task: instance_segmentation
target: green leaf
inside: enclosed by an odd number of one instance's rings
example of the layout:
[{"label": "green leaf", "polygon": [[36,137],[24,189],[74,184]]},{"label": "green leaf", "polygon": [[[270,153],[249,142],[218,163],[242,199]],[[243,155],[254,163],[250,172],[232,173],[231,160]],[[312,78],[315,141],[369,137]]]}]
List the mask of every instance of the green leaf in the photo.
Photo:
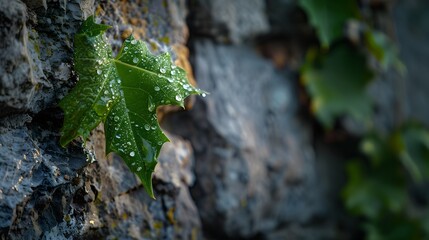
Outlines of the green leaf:
[{"label": "green leaf", "polygon": [[355,0],[342,0],[338,1],[334,0],[301,0],[300,3],[301,7],[307,12],[310,22],[316,29],[320,39],[323,47],[328,47],[334,41],[342,37],[346,21],[354,18],[358,18],[358,8]]},{"label": "green leaf", "polygon": [[60,107],[64,110],[65,118],[60,141],[63,147],[79,135],[85,140],[89,137],[90,131],[96,127],[99,123],[104,122],[107,154],[111,152],[117,153],[126,163],[131,170],[139,176],[148,194],[153,198],[152,176],[161,147],[168,139],[161,130],[157,120],[156,108],[161,105],[172,104],[184,107],[184,99],[191,94],[205,94],[188,83],[184,69],[172,65],[170,54],[166,53],[156,56],[152,55],[144,43],[136,40],[131,36],[125,41],[117,57],[113,58],[111,49],[104,35],[109,26],[94,23],[94,17],[89,17],[82,25],[81,30],[76,34],[74,43],[75,47],[74,62],[79,81],[75,87],[60,103]]},{"label": "green leaf", "polygon": [[373,169],[364,167],[361,161],[356,160],[349,162],[347,166],[348,180],[347,184],[343,191],[343,196],[345,200],[345,204],[348,209],[355,214],[364,216],[370,219],[374,219],[378,218],[387,212],[392,213],[398,213],[404,210],[407,198],[405,187],[401,181],[395,176],[391,176],[386,174],[382,176],[377,175],[378,171],[374,171]]},{"label": "green leaf", "polygon": [[371,100],[365,91],[372,78],[372,73],[367,65],[365,56],[356,50],[347,45],[343,44],[333,49],[328,53],[320,53],[316,51],[309,51],[306,63],[301,70],[302,74],[302,79],[312,97],[312,109],[315,113],[318,119],[328,128],[332,127],[335,118],[347,114],[357,120],[368,120],[371,113]]},{"label": "green leaf", "polygon": [[410,206],[414,207],[416,187],[424,192],[424,184],[414,185],[410,192],[410,177],[418,183],[422,180],[428,181],[429,165],[429,133],[423,126],[413,123],[406,123],[389,134],[378,134],[374,132],[364,138],[361,145],[364,155],[368,161],[356,160],[350,161],[347,166],[348,180],[347,184],[343,191],[344,202],[348,210],[357,215],[365,218],[364,228],[367,233],[367,239],[426,239],[428,231],[426,223],[428,214],[422,208],[417,211],[410,211]]}]

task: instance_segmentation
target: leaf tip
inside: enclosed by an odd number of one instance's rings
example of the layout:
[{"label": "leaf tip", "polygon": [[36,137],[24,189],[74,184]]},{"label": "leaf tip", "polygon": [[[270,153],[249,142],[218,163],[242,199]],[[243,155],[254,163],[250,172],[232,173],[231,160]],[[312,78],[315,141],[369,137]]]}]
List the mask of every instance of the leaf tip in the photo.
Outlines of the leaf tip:
[{"label": "leaf tip", "polygon": [[60,143],[61,147],[65,148],[67,146],[68,142],[66,139],[65,140],[63,136],[61,136],[60,141]]},{"label": "leaf tip", "polygon": [[95,36],[99,35],[103,33],[108,29],[112,27],[111,26],[102,24],[99,24],[95,22],[95,18],[94,15],[91,15],[83,22],[81,27],[78,33],[86,34],[87,35],[92,37]]},{"label": "leaf tip", "polygon": [[156,199],[154,195],[152,180],[152,173],[151,173],[147,175],[142,179],[141,178],[143,186],[149,196],[154,200]]}]

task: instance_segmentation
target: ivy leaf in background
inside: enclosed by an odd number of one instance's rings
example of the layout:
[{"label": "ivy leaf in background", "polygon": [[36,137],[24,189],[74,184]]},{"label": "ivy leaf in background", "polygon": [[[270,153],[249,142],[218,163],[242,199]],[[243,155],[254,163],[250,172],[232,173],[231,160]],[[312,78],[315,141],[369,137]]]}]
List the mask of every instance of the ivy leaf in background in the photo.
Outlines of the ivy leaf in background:
[{"label": "ivy leaf in background", "polygon": [[332,49],[329,53],[324,54],[320,54],[316,51],[310,51],[307,56],[306,64],[301,69],[301,76],[304,84],[307,88],[312,97],[312,110],[325,127],[331,128],[336,117],[344,115],[349,115],[356,120],[367,120],[371,114],[371,100],[365,91],[372,78],[372,73],[367,65],[365,56],[356,50],[345,44]]},{"label": "ivy leaf in background", "polygon": [[310,22],[313,27],[315,27],[323,47],[328,47],[334,41],[342,37],[346,21],[350,19],[356,18],[359,16],[358,12],[358,8],[355,0],[342,0],[338,1],[334,0],[300,0],[300,4],[302,8],[306,11]]},{"label": "ivy leaf in background", "polygon": [[117,57],[113,59],[111,47],[103,33],[111,26],[94,23],[94,17],[89,17],[84,23],[74,39],[74,57],[75,69],[79,77],[79,81],[75,87],[60,103],[60,107],[64,110],[65,117],[60,144],[64,146],[80,135],[85,140],[89,137],[90,131],[100,123],[104,123],[106,139],[106,153],[115,152],[123,159],[131,170],[139,176],[148,194],[153,198],[152,176],[161,147],[168,139],[161,130],[157,120],[156,108],[161,105],[172,104],[184,107],[184,99],[191,94],[203,94],[205,93],[189,84],[184,70],[172,65],[171,58],[167,52],[158,56],[152,55],[144,43],[136,40],[131,36],[125,41]]},{"label": "ivy leaf in background", "polygon": [[406,202],[406,194],[404,186],[404,183],[401,178],[398,178],[396,173],[389,173],[382,176],[374,175],[374,169],[365,167],[361,162],[363,161],[355,160],[348,163],[347,167],[348,179],[347,185],[343,191],[343,196],[345,199],[345,205],[353,214],[364,216],[369,219],[376,219],[388,212],[398,213],[403,210]]},{"label": "ivy leaf in background", "polygon": [[[425,181],[429,180],[429,133],[424,127],[409,122],[387,136],[374,133],[367,135],[362,142],[362,151],[368,162],[361,159],[350,161],[347,166],[348,182],[342,193],[345,201],[346,208],[356,215],[366,217],[364,227],[368,235],[367,239],[426,239],[429,233],[427,211],[410,211],[410,207],[416,196],[422,194],[427,195]],[[407,188],[410,184],[414,185],[413,195]],[[410,179],[415,180],[410,183]]]}]

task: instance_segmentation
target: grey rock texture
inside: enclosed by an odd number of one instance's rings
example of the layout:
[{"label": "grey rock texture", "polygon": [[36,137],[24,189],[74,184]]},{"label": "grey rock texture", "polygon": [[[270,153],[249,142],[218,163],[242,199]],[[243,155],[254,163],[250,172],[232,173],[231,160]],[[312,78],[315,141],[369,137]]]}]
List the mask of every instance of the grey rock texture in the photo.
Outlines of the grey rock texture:
[{"label": "grey rock texture", "polygon": [[71,59],[73,34],[77,31],[86,8],[78,2],[72,2],[62,1],[50,3],[48,8],[40,7],[36,4],[30,6],[38,8],[32,9],[20,1],[2,1],[1,7],[2,37],[3,41],[0,46],[1,52],[0,72],[2,77],[0,88],[1,93],[0,100],[0,105],[4,110],[0,115],[5,115],[16,112],[30,112],[35,113],[54,104],[63,97],[68,88],[73,85],[71,73]]},{"label": "grey rock texture", "polygon": [[[5,110],[2,111],[2,115],[7,115],[10,111],[25,110],[30,102],[33,89],[35,84],[30,77],[30,72],[29,55],[26,48],[27,29],[25,23],[27,19],[26,6],[21,2],[17,2],[13,1],[8,7],[2,7],[0,10],[0,19],[1,23],[0,28],[0,36],[2,40],[0,44],[0,62],[0,73],[1,77],[0,84],[0,107]],[[6,1],[1,1],[2,5],[6,4]]]},{"label": "grey rock texture", "polygon": [[[80,147],[61,148],[58,143],[59,136],[57,129],[53,129],[53,121],[40,123],[41,119],[33,119],[27,115],[17,115],[3,120],[0,129],[0,160],[2,180],[0,184],[1,198],[0,210],[0,237],[15,239],[37,239],[43,236],[49,231],[63,221],[63,217],[71,211],[70,205],[80,184],[72,184],[73,179],[79,179],[79,171],[87,164],[85,155]],[[64,235],[76,233],[77,229],[69,228],[65,229]],[[73,221],[72,225],[79,224],[78,216],[75,217],[77,221]]]},{"label": "grey rock texture", "polygon": [[271,33],[279,34],[284,35],[295,35],[298,33],[310,33],[314,30],[306,22],[306,16],[304,12],[300,9],[299,5],[299,1],[293,0],[266,0],[266,11]]},{"label": "grey rock texture", "polygon": [[209,0],[205,1],[194,1],[191,5],[191,10],[193,14],[193,28],[197,30],[196,34],[207,35],[220,42],[227,42],[238,43],[255,36],[269,31],[268,19],[267,19],[265,11],[265,1],[261,0],[237,0],[233,1],[225,0]]},{"label": "grey rock texture", "polygon": [[414,1],[398,1],[394,8],[394,19],[396,35],[401,52],[401,58],[404,62],[407,68],[407,75],[405,80],[401,86],[403,93],[403,99],[405,107],[405,115],[423,122],[429,127],[429,111],[427,111],[427,105],[429,98],[427,91],[429,87],[429,82],[427,78],[429,71],[426,64],[429,60],[429,48],[427,44],[429,40],[429,5],[427,1]]},{"label": "grey rock texture", "polygon": [[[183,64],[188,64],[184,45],[188,35],[185,20],[187,10],[184,1],[110,2],[99,3],[89,0],[68,1],[1,1],[0,8],[1,29],[0,58],[0,180],[0,239],[197,239],[202,236],[199,215],[187,188],[194,183],[193,167],[193,151],[189,143],[175,136],[170,137],[171,143],[166,144],[162,151],[154,178],[154,184],[157,200],[153,200],[148,197],[135,175],[131,173],[121,160],[114,155],[104,156],[104,134],[101,127],[94,131],[92,136],[85,146],[77,140],[65,148],[59,147],[59,130],[62,124],[62,114],[56,105],[77,81],[72,68],[73,37],[82,21],[97,9],[104,23],[116,26],[107,33],[115,48],[134,30],[137,37],[149,41],[154,52],[169,51]],[[174,51],[175,47],[182,51]]]},{"label": "grey rock texture", "polygon": [[83,203],[84,221],[83,236],[87,237],[91,236],[101,238],[114,239],[115,237],[137,239],[185,239],[196,238],[201,235],[199,218],[194,204],[189,195],[188,186],[193,183],[193,174],[189,171],[192,164],[192,150],[190,144],[176,137],[170,136],[171,143],[166,144],[161,153],[155,175],[154,185],[157,198],[156,202],[146,194],[137,177],[130,172],[122,160],[114,155],[108,157],[104,157],[104,133],[99,129],[94,135],[88,148],[94,150],[98,162],[87,167],[84,172],[87,177],[85,192],[94,191],[89,203]]},{"label": "grey rock texture", "polygon": [[[324,172],[320,167],[328,163],[322,158],[317,160],[308,127],[300,122],[297,115],[296,88],[292,80],[292,74],[276,71],[271,63],[257,55],[251,47],[219,45],[207,40],[195,41],[194,67],[199,86],[211,93],[208,97],[199,99],[194,109],[188,113],[184,114],[183,119],[174,119],[171,124],[188,123],[176,129],[185,129],[179,133],[185,135],[193,144],[197,160],[195,164],[196,184],[192,192],[205,228],[208,233],[216,238],[247,238],[256,236],[275,239],[277,237],[286,238],[293,230],[273,233],[291,223],[297,228],[310,224],[314,219],[319,219],[326,226],[317,230],[315,226],[309,227],[310,231],[320,231],[320,236],[332,237],[335,232],[333,212],[336,195],[328,190],[335,186],[333,170],[328,168]],[[316,161],[322,161],[319,166]]]}]

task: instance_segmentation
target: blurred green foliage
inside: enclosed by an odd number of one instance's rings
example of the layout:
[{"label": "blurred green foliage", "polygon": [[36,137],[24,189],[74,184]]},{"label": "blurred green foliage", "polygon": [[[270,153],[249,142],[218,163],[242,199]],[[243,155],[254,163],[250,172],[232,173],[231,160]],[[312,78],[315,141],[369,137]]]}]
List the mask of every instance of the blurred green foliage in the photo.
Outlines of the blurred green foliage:
[{"label": "blurred green foliage", "polygon": [[[370,25],[361,20],[361,16],[355,0],[344,0],[340,1],[330,0],[301,0],[300,4],[307,13],[310,23],[317,29],[316,33],[322,44],[322,48],[311,49],[307,54],[306,62],[301,69],[302,80],[312,98],[312,111],[325,127],[331,128],[337,117],[348,116],[357,121],[367,123],[371,117],[372,107],[372,102],[367,95],[367,88],[374,74],[371,72],[385,71],[393,67],[402,75],[406,72],[405,67],[400,60],[398,50],[394,44],[384,33],[372,29]],[[369,67],[369,62],[372,57],[380,68]]]},{"label": "blurred green foliage", "polygon": [[349,115],[360,121],[369,121],[371,113],[371,100],[366,92],[367,86],[370,82],[372,78],[372,72],[368,67],[366,61],[366,56],[360,52],[355,50],[347,44],[343,44],[334,48],[329,53],[324,53],[315,49],[310,50],[307,55],[306,63],[303,67],[301,77],[309,92],[312,97],[312,109],[318,119],[326,126],[331,128],[336,118],[343,115]]},{"label": "blurred green foliage", "polygon": [[360,148],[362,155],[348,162],[347,167],[348,181],[342,193],[345,207],[362,221],[362,228],[366,234],[366,239],[373,240],[416,239],[429,239],[429,214],[427,203],[419,205],[413,196],[416,186],[421,188],[429,182],[429,131],[422,125],[407,123],[392,128],[390,133],[381,134],[371,128],[374,110],[372,104],[372,100],[367,94],[368,87],[379,72],[395,70],[402,76],[406,73],[405,67],[400,60],[398,50],[393,42],[383,33],[371,28],[372,22],[364,20],[359,11],[357,1],[353,0],[338,1],[334,0],[301,0],[300,5],[306,11],[309,21],[314,27],[321,46],[312,48],[307,53],[306,61],[301,68],[301,80],[311,97],[311,109],[317,118],[326,128],[331,129],[337,119],[346,116],[365,123],[365,127]]},{"label": "blurred green foliage", "polygon": [[343,191],[343,198],[346,206],[353,214],[364,217],[365,221],[363,226],[367,233],[367,239],[429,239],[429,233],[427,225],[429,211],[417,209],[409,190],[411,185],[418,185],[429,179],[429,134],[423,127],[413,124],[408,124],[385,136],[374,133],[370,133],[362,140],[361,149],[364,154],[364,158],[352,160],[347,164],[348,182]]},{"label": "blurred green foliage", "polygon": [[358,12],[357,3],[353,0],[342,0],[338,1],[332,0],[301,0],[300,5],[305,9],[308,14],[311,24],[316,28],[319,38],[321,42],[324,47],[329,47],[330,44],[339,39],[343,35],[343,31],[346,21],[352,18],[358,17]]}]

